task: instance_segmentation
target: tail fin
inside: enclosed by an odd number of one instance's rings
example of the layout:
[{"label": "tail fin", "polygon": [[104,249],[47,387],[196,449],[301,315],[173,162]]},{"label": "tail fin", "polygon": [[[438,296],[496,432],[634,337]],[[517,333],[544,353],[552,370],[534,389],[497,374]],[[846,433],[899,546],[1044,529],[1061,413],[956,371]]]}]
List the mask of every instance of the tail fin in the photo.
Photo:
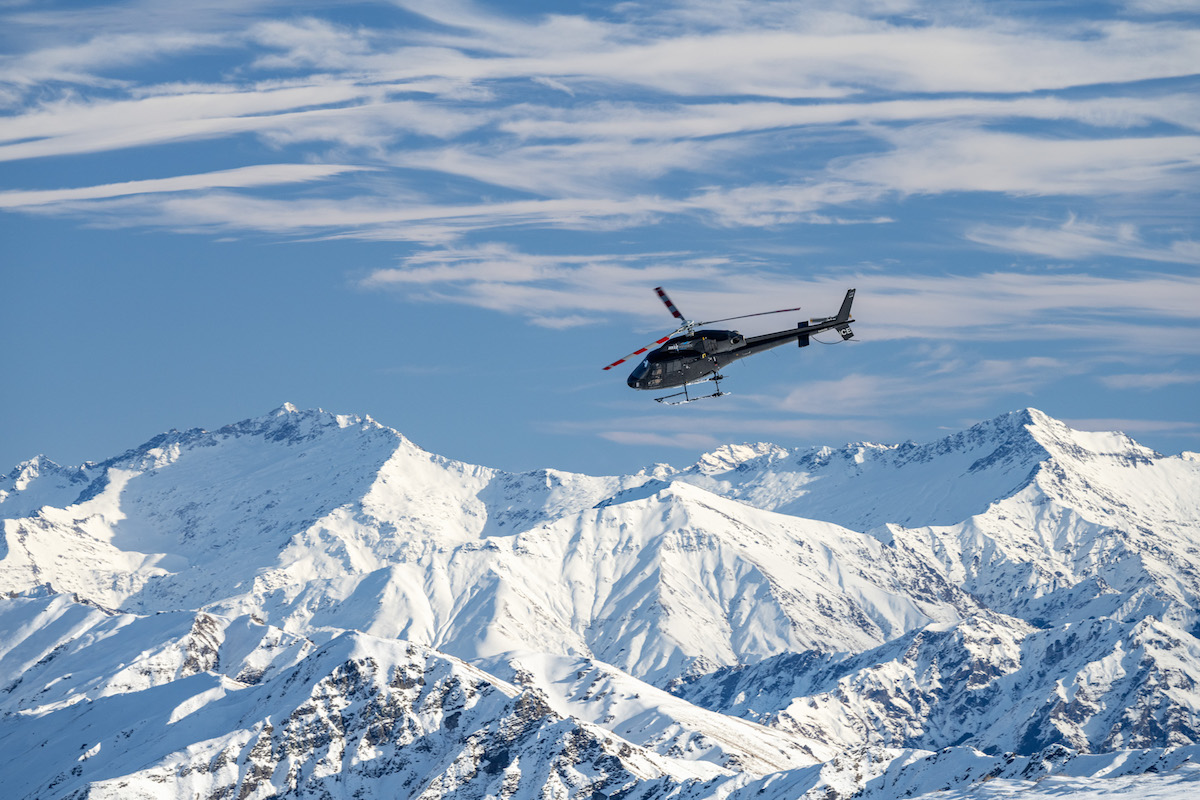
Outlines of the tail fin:
[{"label": "tail fin", "polygon": [[852,288],[847,291],[840,309],[836,318],[837,321],[844,322],[850,320],[850,313],[856,290]]}]

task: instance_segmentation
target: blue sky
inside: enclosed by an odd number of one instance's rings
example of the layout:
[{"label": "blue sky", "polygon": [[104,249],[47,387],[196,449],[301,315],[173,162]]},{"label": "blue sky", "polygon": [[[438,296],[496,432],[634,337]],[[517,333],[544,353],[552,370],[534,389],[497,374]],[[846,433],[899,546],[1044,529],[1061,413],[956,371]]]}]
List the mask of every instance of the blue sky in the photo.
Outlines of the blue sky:
[{"label": "blue sky", "polygon": [[[432,451],[488,466],[627,473],[652,462],[684,463],[722,442],[773,441],[787,446],[929,439],[1003,412],[1031,405],[1083,429],[1120,429],[1164,453],[1200,449],[1200,4],[1186,0],[1135,0],[1123,3],[762,2],[480,3],[451,0],[334,4],[266,1],[65,3],[0,1],[0,375],[0,471],[42,452],[62,464],[103,459],[169,428],[216,427],[290,403],[376,417]],[[601,367],[675,327],[652,289],[661,284],[688,318],[708,319],[798,305],[802,313],[744,320],[748,336],[834,312],[846,287],[857,287],[857,343],[778,349],[727,369],[729,397],[669,409]]]}]

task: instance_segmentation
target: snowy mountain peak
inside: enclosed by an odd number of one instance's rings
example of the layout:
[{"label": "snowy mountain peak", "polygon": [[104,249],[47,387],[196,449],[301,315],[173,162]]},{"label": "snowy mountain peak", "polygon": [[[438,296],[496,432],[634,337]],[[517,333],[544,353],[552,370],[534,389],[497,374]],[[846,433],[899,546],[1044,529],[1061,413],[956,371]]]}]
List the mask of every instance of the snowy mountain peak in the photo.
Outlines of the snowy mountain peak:
[{"label": "snowy mountain peak", "polygon": [[1144,447],[1121,432],[1109,431],[1094,432],[1075,429],[1035,408],[1017,410],[977,424],[966,430],[941,440],[954,446],[981,448],[991,445],[1004,454],[1019,454],[1024,457],[1060,457],[1082,459],[1098,456],[1145,462],[1162,456],[1149,448]]},{"label": "snowy mountain peak", "polygon": [[81,467],[63,467],[42,454],[18,465],[6,475],[0,478],[0,516],[25,516],[46,505],[64,505],[70,503],[91,479],[88,470],[92,465]]},{"label": "snowy mountain peak", "polygon": [[362,426],[369,428],[387,428],[374,420],[370,415],[346,414],[338,414],[319,407],[311,409],[302,409],[290,402],[285,402],[279,407],[259,417],[246,422],[273,420],[282,420],[292,423],[297,423],[306,421],[318,426],[335,426],[339,428]]},{"label": "snowy mountain peak", "polygon": [[1124,433],[1117,431],[1085,431],[1071,428],[1065,423],[1034,409],[1029,409],[1032,421],[1028,427],[1030,435],[1055,455],[1076,458],[1086,458],[1092,456],[1106,456],[1130,462],[1147,463],[1163,455],[1138,443]]},{"label": "snowy mountain peak", "polygon": [[[1032,465],[1049,455],[1033,431],[1052,419],[1036,409],[1027,408],[1006,413],[989,420],[982,421],[964,430],[925,445],[913,446],[922,456],[972,452],[978,453],[985,462],[1006,459],[1020,458]],[[1055,437],[1049,434],[1042,437],[1052,442]]]},{"label": "snowy mountain peak", "polygon": [[[3,485],[7,486],[9,490],[22,491],[28,488],[33,481],[47,473],[58,473],[62,471],[62,467],[44,455],[39,455],[17,465],[12,471],[3,477]],[[5,489],[0,489],[1,493]]]},{"label": "snowy mountain peak", "polygon": [[337,414],[320,409],[301,410],[289,402],[265,415],[240,422],[220,429],[217,433],[224,434],[261,436],[269,441],[287,444],[298,444],[315,439],[325,434],[355,427],[365,433],[384,432],[401,441],[404,437],[396,431],[380,424],[369,416]]},{"label": "snowy mountain peak", "polygon": [[724,445],[700,457],[694,467],[704,474],[712,474],[733,470],[744,464],[761,459],[784,458],[790,453],[787,449],[771,443],[746,443],[738,445]]},{"label": "snowy mountain peak", "polygon": [[[129,797],[201,792],[204,796],[385,796],[535,798],[549,785],[556,796],[675,800],[791,800],[850,795],[889,796],[909,765],[929,759],[978,764],[964,795],[1017,760],[973,751],[1015,752],[1031,762],[1060,744],[1093,754],[1136,745],[1160,750],[1131,760],[1150,770],[1173,747],[1200,741],[1194,710],[1200,707],[1200,457],[1161,457],[1121,434],[1081,432],[1032,408],[1005,414],[927,444],[859,444],[793,450],[765,443],[720,446],[683,471],[660,465],[633,475],[597,477],[548,468],[513,474],[428,453],[374,419],[284,406],[218,430],[171,430],[110,460],[67,469],[39,456],[0,478],[0,745],[14,765],[0,779],[18,798]],[[918,796],[943,786],[923,776],[903,785]],[[879,756],[860,775],[864,747]]]}]

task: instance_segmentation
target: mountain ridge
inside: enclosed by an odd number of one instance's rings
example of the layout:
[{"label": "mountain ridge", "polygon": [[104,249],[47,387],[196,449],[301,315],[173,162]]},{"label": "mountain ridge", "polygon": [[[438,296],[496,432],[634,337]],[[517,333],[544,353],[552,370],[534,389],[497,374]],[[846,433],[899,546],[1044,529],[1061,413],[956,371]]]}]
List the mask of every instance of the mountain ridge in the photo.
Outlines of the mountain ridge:
[{"label": "mountain ridge", "polygon": [[[567,796],[715,798],[844,796],[886,785],[927,793],[942,788],[927,766],[941,753],[964,770],[964,791],[986,779],[1021,781],[1090,763],[1089,782],[1124,773],[1096,756],[1140,749],[1130,763],[1172,770],[1183,786],[1200,780],[1174,753],[1196,745],[1200,691],[1200,459],[1157,454],[1122,434],[1078,432],[1034,409],[1010,412],[930,443],[787,449],[770,443],[722,446],[681,470],[663,464],[625,476],[592,476],[547,468],[513,473],[437,456],[369,417],[285,406],[217,430],[172,430],[104,461],[66,468],[38,456],[0,478],[0,711],[20,743],[62,752],[65,719],[102,733],[69,756],[37,757],[22,796],[117,796],[135,784],[145,796],[295,796],[388,791],[424,797],[539,797],[551,784]],[[418,693],[421,711],[393,680],[418,654],[442,677],[495,699],[472,717],[460,701]],[[141,713],[172,731],[203,720],[213,745],[172,736],[160,747],[128,733]],[[276,691],[288,674],[309,694],[284,708]],[[378,718],[414,732],[415,739],[373,726]],[[93,709],[112,709],[117,718],[96,729]],[[135,746],[155,754],[134,769]]]}]

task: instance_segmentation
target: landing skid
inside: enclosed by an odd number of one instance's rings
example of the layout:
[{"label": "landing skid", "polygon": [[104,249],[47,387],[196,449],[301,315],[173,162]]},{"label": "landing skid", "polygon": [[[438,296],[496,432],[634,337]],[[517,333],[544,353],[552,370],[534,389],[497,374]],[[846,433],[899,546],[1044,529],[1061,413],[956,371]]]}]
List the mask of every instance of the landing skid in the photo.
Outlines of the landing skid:
[{"label": "landing skid", "polygon": [[[662,403],[668,405],[679,405],[692,402],[699,400],[719,397],[731,394],[730,392],[721,392],[719,382],[725,378],[719,374],[703,380],[713,382],[717,385],[714,393],[691,398],[688,392],[688,386],[685,384],[682,392],[676,393],[661,397],[655,398],[656,402]],[[682,397],[685,398],[681,400],[673,399]]]}]

